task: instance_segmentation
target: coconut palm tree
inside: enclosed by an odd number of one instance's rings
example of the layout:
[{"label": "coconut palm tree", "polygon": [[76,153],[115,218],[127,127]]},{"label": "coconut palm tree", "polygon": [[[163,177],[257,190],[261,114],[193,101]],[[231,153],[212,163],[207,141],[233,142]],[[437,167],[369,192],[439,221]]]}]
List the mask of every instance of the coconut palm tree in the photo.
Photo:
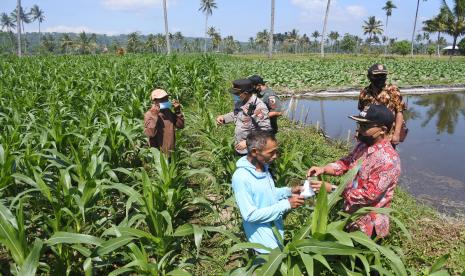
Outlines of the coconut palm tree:
[{"label": "coconut palm tree", "polygon": [[177,50],[179,51],[182,47],[183,46],[181,46],[184,39],[184,37],[180,31],[179,31],[175,33],[174,32],[173,38],[175,42]]},{"label": "coconut palm tree", "polygon": [[56,43],[54,37],[50,34],[49,34],[45,36],[44,37],[42,45],[45,50],[50,53],[54,53],[56,48]]},{"label": "coconut palm tree", "polygon": [[317,40],[320,36],[320,33],[318,31],[314,31],[311,35],[314,39],[315,47],[315,51],[317,51]]},{"label": "coconut palm tree", "polygon": [[205,30],[204,49],[205,54],[207,50],[207,38],[209,29],[208,28],[208,16],[211,15],[212,15],[213,9],[216,9],[217,7],[217,3],[216,5],[215,0],[201,0],[201,5],[199,9],[199,11],[202,11],[205,15]]},{"label": "coconut palm tree", "polygon": [[137,32],[133,32],[128,35],[127,46],[127,52],[130,53],[135,53],[139,52],[140,44],[139,34]]},{"label": "coconut palm tree", "polygon": [[254,44],[254,39],[253,37],[249,37],[248,44],[250,50],[253,50],[255,43]]},{"label": "coconut palm tree", "polygon": [[298,30],[294,29],[292,29],[290,33],[288,35],[288,40],[290,43],[294,45],[294,53],[297,53],[297,48],[299,40],[299,37]]},{"label": "coconut palm tree", "polygon": [[447,11],[443,8],[441,8],[440,13],[432,19],[427,20],[423,22],[424,25],[423,30],[430,33],[434,33],[436,32],[438,33],[437,42],[437,56],[440,56],[440,44],[439,42],[441,37],[441,33],[446,31],[447,27],[447,16],[448,18]]},{"label": "coconut palm tree", "polygon": [[308,36],[306,35],[308,34],[303,34],[299,40],[299,44],[301,45],[301,50],[302,52],[307,50],[310,47],[308,47],[310,44],[310,40]]},{"label": "coconut palm tree", "polygon": [[267,44],[269,37],[268,32],[266,29],[261,32],[258,32],[256,35],[255,42],[258,47],[258,52],[261,52],[261,47],[263,47],[265,48]]},{"label": "coconut palm tree", "polygon": [[96,35],[94,34],[88,36],[84,31],[79,34],[76,44],[77,48],[78,46],[78,51],[82,54],[88,54],[94,52],[94,51],[96,47]]},{"label": "coconut palm tree", "polygon": [[30,13],[32,22],[38,21],[39,27],[39,43],[40,45],[41,37],[41,27],[40,29],[41,24],[45,19],[44,11],[40,9],[38,5],[35,5],[31,8]]},{"label": "coconut palm tree", "polygon": [[167,9],[166,0],[163,0],[164,17],[165,29],[165,37],[167,52],[167,54],[169,54],[171,53],[170,40],[168,28],[168,24]]},{"label": "coconut palm tree", "polygon": [[70,34],[63,34],[63,35],[60,39],[60,47],[65,54],[69,54],[69,47],[73,46],[73,41],[69,35]]},{"label": "coconut palm tree", "polygon": [[[25,12],[22,6],[19,9],[19,15],[20,21],[19,19],[20,24],[17,24],[17,25],[21,26],[23,34],[25,31],[25,24],[27,24],[31,23],[31,19],[30,14]],[[11,17],[14,19],[16,23],[18,23],[18,8],[15,8],[11,14]]]},{"label": "coconut palm tree", "polygon": [[[13,20],[16,18],[17,28],[17,32],[18,52],[18,56],[20,57],[22,56],[22,52],[21,35],[21,18],[20,13],[16,12],[16,17],[13,13],[12,16]],[[17,0],[17,6],[16,11],[21,11],[22,9],[21,4],[21,0]]]},{"label": "coconut palm tree", "polygon": [[365,35],[368,34],[369,36],[368,42],[371,44],[373,37],[374,34],[375,36],[383,33],[382,25],[381,21],[376,19],[375,16],[371,16],[367,19],[369,20],[364,21],[364,25],[362,27],[363,31]]},{"label": "coconut palm tree", "polygon": [[[388,26],[388,20],[389,18],[392,14],[392,10],[396,8],[397,8],[393,3],[393,2],[389,0],[387,1],[386,1],[385,5],[382,9],[386,11],[386,21],[384,33],[387,38],[389,37],[386,35]],[[385,44],[385,55],[387,55],[387,44]]]},{"label": "coconut palm tree", "polygon": [[215,27],[211,26],[207,31],[207,33],[210,37],[212,41],[213,46],[212,48],[213,50],[216,46],[218,51],[219,51],[219,46],[221,42],[221,37],[220,35],[215,28]]},{"label": "coconut palm tree", "polygon": [[14,45],[14,36],[12,32],[12,30],[16,28],[16,24],[15,24],[13,19],[5,13],[2,13],[0,16],[0,20],[1,28],[7,31],[10,41],[11,44]]},{"label": "coconut palm tree", "polygon": [[[411,56],[413,56],[414,46],[414,42],[416,27],[417,20],[419,7],[420,0],[417,0],[416,12],[415,17],[413,30],[412,34],[411,43]],[[422,0],[425,2],[428,0]]]},{"label": "coconut palm tree", "polygon": [[331,0],[328,0],[327,2],[327,6],[324,20],[323,29],[321,37],[321,44],[320,42],[321,50],[321,57],[324,57],[324,41],[326,32],[327,22],[328,17],[329,13],[330,4]]},{"label": "coconut palm tree", "polygon": [[157,52],[157,53],[161,52],[162,47],[166,44],[166,40],[165,42],[166,37],[161,33],[157,33],[155,36],[155,41]]},{"label": "coconut palm tree", "polygon": [[454,0],[454,6],[452,10],[450,8],[445,0],[442,0],[442,8],[444,9],[444,13],[447,15],[446,20],[446,25],[447,27],[445,32],[453,37],[453,45],[452,51],[454,56],[456,50],[457,38],[465,33],[465,0]]},{"label": "coconut palm tree", "polygon": [[5,13],[2,13],[0,16],[0,23],[2,27],[2,29],[6,30],[9,33],[14,29],[16,28],[16,24],[15,24],[13,19]]},{"label": "coconut palm tree", "polygon": [[337,42],[339,37],[340,37],[339,33],[336,31],[331,31],[328,36],[330,40],[331,41],[332,41],[331,49],[334,53],[334,47]]},{"label": "coconut palm tree", "polygon": [[273,45],[274,26],[275,5],[275,0],[271,0],[271,21],[270,25],[269,42],[268,57],[270,58],[272,57]]},{"label": "coconut palm tree", "polygon": [[153,34],[149,34],[147,37],[147,39],[144,45],[144,49],[146,52],[153,53],[155,52],[156,45],[155,42],[155,36]]}]

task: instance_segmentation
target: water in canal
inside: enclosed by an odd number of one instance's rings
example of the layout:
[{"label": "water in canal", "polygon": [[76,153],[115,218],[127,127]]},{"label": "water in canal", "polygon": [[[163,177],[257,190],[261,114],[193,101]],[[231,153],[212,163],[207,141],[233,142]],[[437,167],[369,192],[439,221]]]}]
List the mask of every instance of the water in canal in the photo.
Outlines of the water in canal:
[{"label": "water in canal", "polygon": [[[431,205],[442,211],[450,214],[465,213],[465,92],[458,93],[446,93],[427,95],[418,95],[404,96],[404,100],[408,103],[408,109],[405,115],[409,132],[406,141],[397,147],[402,161],[402,174],[400,184],[418,199]],[[339,139],[353,138],[355,127],[355,122],[346,116],[358,114],[356,98],[302,98],[294,101],[294,108],[290,108],[287,116],[293,120],[310,124],[318,124],[328,136]],[[287,100],[285,105],[289,106],[290,100]]]}]

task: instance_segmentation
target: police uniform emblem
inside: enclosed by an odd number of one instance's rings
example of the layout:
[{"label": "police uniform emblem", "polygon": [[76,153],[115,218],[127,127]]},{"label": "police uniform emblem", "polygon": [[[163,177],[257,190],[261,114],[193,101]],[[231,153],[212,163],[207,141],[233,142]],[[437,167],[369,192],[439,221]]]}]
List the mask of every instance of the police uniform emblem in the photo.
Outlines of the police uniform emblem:
[{"label": "police uniform emblem", "polygon": [[273,106],[276,104],[276,97],[274,96],[270,96],[269,99],[269,103],[272,107]]}]

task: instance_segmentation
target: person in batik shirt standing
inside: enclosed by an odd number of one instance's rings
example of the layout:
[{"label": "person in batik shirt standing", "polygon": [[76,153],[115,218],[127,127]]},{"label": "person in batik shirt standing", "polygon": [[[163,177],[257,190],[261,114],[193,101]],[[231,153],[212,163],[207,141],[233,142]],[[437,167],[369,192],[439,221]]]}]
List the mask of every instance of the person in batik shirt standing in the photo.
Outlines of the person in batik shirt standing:
[{"label": "person in batik shirt standing", "polygon": [[[354,167],[358,167],[358,171],[355,177],[345,188],[342,195],[344,200],[343,210],[350,214],[364,207],[389,208],[401,171],[401,165],[399,155],[391,144],[387,135],[394,121],[394,115],[385,105],[369,105],[357,116],[350,116],[350,118],[356,120],[358,125],[357,136],[358,143],[349,155],[335,162],[322,167],[312,167],[308,170],[307,177],[323,174],[339,176],[343,174]],[[386,237],[389,233],[389,216],[371,211],[347,226],[348,231],[361,230],[370,237]],[[312,188],[317,192],[322,185],[322,181],[311,181]],[[328,192],[334,191],[335,186],[325,182],[325,187]]]},{"label": "person in batik shirt standing", "polygon": [[370,85],[361,90],[359,95],[358,108],[362,112],[368,105],[375,104],[381,104],[386,106],[395,116],[395,118],[393,126],[389,133],[390,142],[395,146],[401,142],[401,131],[404,120],[403,112],[406,110],[406,105],[403,101],[399,88],[397,86],[390,84],[386,84],[388,71],[384,65],[380,64],[373,64],[368,70],[367,76],[370,82]]}]

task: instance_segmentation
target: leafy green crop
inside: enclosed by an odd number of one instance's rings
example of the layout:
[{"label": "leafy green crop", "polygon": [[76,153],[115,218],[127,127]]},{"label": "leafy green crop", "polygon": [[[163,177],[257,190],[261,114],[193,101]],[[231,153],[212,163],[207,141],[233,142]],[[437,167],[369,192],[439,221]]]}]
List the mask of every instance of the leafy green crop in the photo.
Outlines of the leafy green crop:
[{"label": "leafy green crop", "polygon": [[382,63],[386,65],[389,71],[388,81],[400,86],[413,85],[436,85],[465,84],[465,63],[463,59],[425,59],[353,57],[322,59],[311,57],[303,57],[299,59],[248,60],[250,59],[234,60],[223,63],[225,70],[230,70],[233,77],[258,74],[264,77],[272,87],[285,91],[310,91],[329,88],[346,88],[350,87],[360,88],[368,83],[366,76],[368,68],[375,63]]}]

